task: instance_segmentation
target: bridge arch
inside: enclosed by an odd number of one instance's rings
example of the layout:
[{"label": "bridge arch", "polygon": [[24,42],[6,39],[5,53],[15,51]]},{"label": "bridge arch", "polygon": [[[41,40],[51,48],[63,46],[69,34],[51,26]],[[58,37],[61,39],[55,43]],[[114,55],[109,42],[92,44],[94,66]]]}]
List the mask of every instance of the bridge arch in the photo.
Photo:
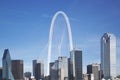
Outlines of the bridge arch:
[{"label": "bridge arch", "polygon": [[70,50],[74,49],[73,48],[72,35],[70,23],[68,18],[66,14],[62,11],[57,11],[59,12],[56,12],[52,19],[50,27],[49,37],[48,46],[48,57],[47,70],[47,75],[49,75],[49,64],[51,60],[51,53],[52,43],[52,39],[53,33],[54,23],[58,15],[62,14],[62,15],[64,18],[66,22],[67,26],[68,34],[69,38]]}]

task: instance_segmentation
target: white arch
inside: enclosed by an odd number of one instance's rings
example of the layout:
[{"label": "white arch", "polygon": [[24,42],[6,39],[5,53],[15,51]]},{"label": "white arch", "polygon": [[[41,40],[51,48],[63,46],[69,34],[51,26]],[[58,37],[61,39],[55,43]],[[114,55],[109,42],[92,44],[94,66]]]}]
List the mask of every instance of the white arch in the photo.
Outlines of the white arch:
[{"label": "white arch", "polygon": [[51,60],[51,53],[52,41],[53,31],[54,23],[56,19],[59,14],[62,14],[65,19],[65,20],[67,24],[67,26],[69,37],[70,50],[74,49],[73,48],[72,38],[72,34],[69,20],[66,14],[62,11],[59,11],[53,16],[52,21],[50,27],[49,37],[48,48],[48,57],[47,70],[47,75],[49,75],[49,64]]}]

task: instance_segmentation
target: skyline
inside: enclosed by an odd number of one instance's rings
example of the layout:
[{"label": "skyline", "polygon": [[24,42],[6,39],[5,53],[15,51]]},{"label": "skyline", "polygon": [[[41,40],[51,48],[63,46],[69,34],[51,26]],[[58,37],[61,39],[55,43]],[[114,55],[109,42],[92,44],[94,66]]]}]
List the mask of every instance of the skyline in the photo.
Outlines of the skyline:
[{"label": "skyline", "polygon": [[[73,38],[73,47],[77,48],[81,48],[83,52],[83,68],[84,68],[83,72],[86,72],[86,65],[98,62],[99,64],[100,60],[100,40],[102,36],[105,32],[110,32],[114,34],[116,36],[117,40],[117,54],[120,58],[120,32],[119,28],[120,24],[120,1],[118,0],[114,1],[110,0],[110,1],[105,0],[97,1],[92,0],[90,1],[80,1],[78,0],[74,1],[70,0],[62,1],[54,1],[56,0],[51,1],[45,0],[47,1],[37,1],[39,0],[33,1],[17,1],[13,0],[13,2],[11,1],[0,1],[0,46],[0,60],[2,61],[2,58],[3,52],[5,48],[9,48],[11,57],[13,59],[23,59],[24,61],[26,71],[32,69],[32,60],[40,58],[42,60],[46,60],[47,58],[47,49],[49,33],[50,26],[52,18],[55,13],[60,10],[65,12],[67,15],[69,19],[71,26]],[[59,33],[59,29],[64,30],[64,28],[66,32],[66,28],[62,27],[59,26],[54,29],[54,31],[56,34],[54,39],[57,41],[55,38],[58,38]],[[69,57],[69,50],[66,51],[68,52],[63,52],[62,55]],[[65,34],[64,43],[66,43],[68,34],[64,31]],[[52,53],[54,54],[59,51],[57,51],[57,50]],[[53,62],[55,60],[54,59],[58,59],[53,57]],[[120,63],[120,59],[116,60]],[[2,66],[1,64],[2,62],[0,62],[0,67]]]}]

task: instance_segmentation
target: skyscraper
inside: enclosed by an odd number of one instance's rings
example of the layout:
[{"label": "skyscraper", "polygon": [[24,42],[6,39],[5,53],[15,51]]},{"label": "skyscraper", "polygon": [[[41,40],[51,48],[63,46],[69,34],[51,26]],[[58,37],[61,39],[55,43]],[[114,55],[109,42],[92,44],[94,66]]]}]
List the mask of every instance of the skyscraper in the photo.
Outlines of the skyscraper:
[{"label": "skyscraper", "polygon": [[93,74],[94,80],[100,80],[100,64],[89,64],[91,65],[87,65],[87,74],[91,75],[92,74]]},{"label": "skyscraper", "polygon": [[68,59],[67,58],[62,56],[63,57],[58,57],[58,80],[67,80],[68,78]]},{"label": "skyscraper", "polygon": [[103,75],[104,78],[106,79],[110,79],[116,77],[116,38],[113,34],[109,33],[106,33],[102,36],[101,41],[101,68]]},{"label": "skyscraper", "polygon": [[70,53],[71,62],[72,64],[71,69],[72,67],[71,71],[72,69],[72,74],[74,79],[72,80],[82,80],[82,51],[79,49],[73,49]]},{"label": "skyscraper", "polygon": [[57,62],[59,61],[56,60],[55,62],[51,62],[50,65],[50,80],[58,80],[58,69]]},{"label": "skyscraper", "polygon": [[79,49],[74,49],[70,52],[70,56],[72,67],[71,65],[72,69],[72,71],[71,69],[73,76],[74,80],[82,80],[82,51]]},{"label": "skyscraper", "polygon": [[24,79],[23,74],[24,76],[23,65],[23,60],[12,60],[12,72],[15,80],[23,80]]},{"label": "skyscraper", "polygon": [[62,56],[63,57],[59,57],[57,58],[59,59],[54,62],[50,63],[50,80],[68,80],[68,59],[67,58]]},{"label": "skyscraper", "polygon": [[14,76],[13,78],[11,67],[12,69],[11,64],[11,58],[9,52],[9,51],[10,50],[6,49],[5,48],[2,60],[2,80],[14,80]]},{"label": "skyscraper", "polygon": [[2,80],[2,68],[0,66],[0,80]]},{"label": "skyscraper", "polygon": [[33,60],[33,76],[35,76],[36,80],[43,79],[44,79],[44,64],[39,60]]},{"label": "skyscraper", "polygon": [[72,63],[70,58],[68,58],[68,76],[69,80],[73,80],[72,69]]}]

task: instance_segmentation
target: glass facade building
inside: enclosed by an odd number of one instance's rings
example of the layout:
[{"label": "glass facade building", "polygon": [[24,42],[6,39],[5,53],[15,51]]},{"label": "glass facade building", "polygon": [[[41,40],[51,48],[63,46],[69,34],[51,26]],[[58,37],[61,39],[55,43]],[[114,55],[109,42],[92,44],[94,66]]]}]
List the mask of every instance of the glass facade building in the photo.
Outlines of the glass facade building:
[{"label": "glass facade building", "polygon": [[50,63],[50,80],[68,80],[68,61],[67,57],[65,57],[61,56],[63,57],[59,57],[57,58],[59,59],[54,62]]},{"label": "glass facade building", "polygon": [[44,63],[39,60],[33,60],[33,76],[34,76],[36,80],[41,80],[39,79],[43,80],[44,78]]},{"label": "glass facade building", "polygon": [[82,80],[82,51],[79,49],[73,49],[70,53],[71,67],[71,71],[70,74],[71,72],[73,76],[73,80]]},{"label": "glass facade building", "polygon": [[23,80],[24,78],[23,74],[24,76],[23,72],[24,73],[23,67],[24,63],[23,65],[23,60],[12,60],[12,73],[14,77],[15,80]]},{"label": "glass facade building", "polygon": [[0,80],[2,80],[2,68],[0,66]]},{"label": "glass facade building", "polygon": [[2,60],[2,80],[14,80],[14,78],[12,74],[11,65],[11,58],[9,52],[9,51],[10,50],[6,49],[5,48]]},{"label": "glass facade building", "polygon": [[94,80],[100,80],[100,64],[89,64],[91,65],[87,65],[87,74],[91,75],[92,74],[93,74]]},{"label": "glass facade building", "polygon": [[105,79],[111,79],[115,77],[116,77],[116,38],[113,34],[109,33],[106,33],[102,36],[101,41],[101,68],[103,76]]}]

